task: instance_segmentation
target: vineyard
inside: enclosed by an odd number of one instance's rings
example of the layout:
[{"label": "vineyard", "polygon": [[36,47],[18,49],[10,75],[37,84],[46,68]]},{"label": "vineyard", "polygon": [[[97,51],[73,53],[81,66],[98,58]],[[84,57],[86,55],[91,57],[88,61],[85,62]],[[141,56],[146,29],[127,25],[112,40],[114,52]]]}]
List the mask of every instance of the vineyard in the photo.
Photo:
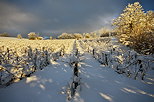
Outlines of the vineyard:
[{"label": "vineyard", "polygon": [[154,4],[154,0],[0,0],[0,102],[154,102]]},{"label": "vineyard", "polygon": [[[74,40],[36,40],[5,38],[0,38],[0,97],[4,102],[19,101],[28,102],[36,101],[40,102],[43,101],[47,102],[51,101],[58,102],[99,102],[105,101],[106,102],[123,102],[125,98],[129,101],[141,101],[144,99],[149,101],[147,102],[153,102],[154,98],[154,93],[153,89],[154,81],[154,76],[153,72],[154,68],[154,55],[143,55],[139,54],[133,50],[119,43],[117,39],[113,37],[105,37],[103,38],[90,39]],[[16,98],[21,94],[26,94],[26,98]],[[15,93],[12,98],[13,90],[17,90]],[[132,98],[128,99],[128,93]],[[123,99],[120,97],[124,97]]]},{"label": "vineyard", "polygon": [[38,70],[42,70],[45,67],[50,64],[50,60],[57,60],[59,57],[64,55],[65,54],[70,54],[73,46],[73,40],[64,40],[40,41],[31,41],[26,39],[24,40],[10,39],[6,39],[2,40],[1,38],[0,43],[0,69],[1,73],[0,78],[0,85],[4,85],[8,86],[10,84],[14,81],[20,80],[25,77],[29,76],[33,73]]},{"label": "vineyard", "polygon": [[154,56],[146,56],[139,54],[133,50],[130,49],[125,47],[126,46],[119,45],[118,40],[115,38],[103,38],[105,39],[87,40],[80,41],[80,43],[83,49],[88,52],[92,54],[94,58],[98,60],[98,62],[99,62],[104,65],[110,68],[112,68],[119,74],[124,74],[128,77],[131,77],[135,79],[139,79],[144,80],[144,76],[145,76],[147,71],[153,69],[154,69],[153,65],[154,57]]}]

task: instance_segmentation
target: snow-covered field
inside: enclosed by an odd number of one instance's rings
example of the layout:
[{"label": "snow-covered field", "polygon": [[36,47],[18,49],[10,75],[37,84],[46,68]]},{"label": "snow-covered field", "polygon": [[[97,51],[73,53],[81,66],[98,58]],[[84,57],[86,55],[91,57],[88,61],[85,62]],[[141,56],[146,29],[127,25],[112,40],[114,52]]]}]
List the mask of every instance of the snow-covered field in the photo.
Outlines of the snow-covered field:
[{"label": "snow-covered field", "polygon": [[[98,53],[105,51],[111,52],[110,45],[113,45],[116,48],[120,49],[121,48],[125,51],[130,49],[124,47],[118,47],[122,45],[114,42],[114,41],[109,44],[104,44],[104,42],[96,43],[91,43],[93,42],[86,43],[83,41],[68,40],[56,41],[50,41],[55,43],[55,47],[58,43],[63,43],[68,53],[64,53],[64,55],[58,57],[55,61],[52,56],[49,57],[50,63],[45,67],[42,70],[38,69],[32,74],[28,77],[25,77],[21,80],[13,83],[7,87],[3,86],[0,87],[0,98],[1,102],[154,102],[154,70],[150,67],[153,67],[151,63],[149,65],[150,68],[146,70],[146,74],[143,81],[139,78],[136,80],[132,77],[122,74],[118,74],[113,66],[109,65],[113,63],[109,62],[108,65],[100,63],[100,59],[94,54],[93,56],[93,47]],[[74,73],[75,64],[77,61],[77,67],[79,71],[77,77],[79,77],[78,85],[73,96],[72,93],[71,86],[75,76]],[[0,39],[0,44],[11,46],[11,42],[12,43],[18,39],[12,41],[4,39]],[[45,40],[41,41],[41,47],[45,46],[49,47],[51,43],[48,41],[42,42]],[[21,40],[25,47],[28,44],[33,44],[28,42],[28,43],[24,44],[25,40]],[[69,46],[65,46],[65,43],[69,43]],[[38,44],[38,41],[31,41]],[[106,60],[101,59],[102,62]],[[71,98],[68,100],[68,96]],[[115,51],[113,55],[115,56]],[[51,53],[50,53],[52,55],[56,55]],[[151,54],[150,59],[152,59]],[[116,58],[112,56],[111,58]],[[0,64],[3,66],[5,64]],[[0,70],[1,72],[4,70]]]},{"label": "snow-covered field", "polygon": [[71,47],[74,45],[72,45],[74,41],[75,40],[34,40],[22,39],[12,38],[4,37],[0,37],[0,47],[1,49],[4,45],[4,48],[8,48],[11,49],[16,50],[19,54],[23,52],[21,51],[26,48],[28,46],[29,46],[33,49],[37,49],[35,48],[39,49],[44,48],[42,47],[48,48],[52,50],[52,52],[54,52],[62,48],[63,47],[65,47],[65,52],[69,54],[70,54],[71,49],[72,51]]},{"label": "snow-covered field", "polygon": [[[148,77],[146,81],[142,81],[131,79],[122,75],[118,74],[111,69],[107,68],[99,63],[90,55],[86,53],[81,57],[83,57],[83,61],[81,64],[81,69],[80,67],[81,73],[81,90],[76,96],[74,100],[76,102],[153,102],[154,100],[154,76],[150,78],[149,79]],[[154,73],[154,71],[151,72]]]},{"label": "snow-covered field", "polygon": [[58,62],[52,62],[52,65],[50,65],[45,68],[41,71],[39,71],[35,73],[30,77],[28,77],[24,79],[17,83],[15,83],[5,88],[1,88],[0,90],[0,94],[1,102],[65,102],[66,98],[66,95],[64,95],[61,93],[63,89],[68,83],[67,83],[70,79],[72,75],[72,69],[68,67],[68,65],[62,62],[56,61]]}]

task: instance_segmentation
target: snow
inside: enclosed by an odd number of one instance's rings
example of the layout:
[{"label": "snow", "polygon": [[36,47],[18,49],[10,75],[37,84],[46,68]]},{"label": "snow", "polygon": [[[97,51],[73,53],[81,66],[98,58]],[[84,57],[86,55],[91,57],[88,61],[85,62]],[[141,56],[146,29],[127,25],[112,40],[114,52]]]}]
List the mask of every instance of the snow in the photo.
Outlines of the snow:
[{"label": "snow", "polygon": [[67,85],[69,81],[72,76],[72,70],[66,63],[59,61],[57,62],[52,62],[52,64],[45,68],[41,71],[39,71],[33,74],[32,76],[22,80],[19,82],[13,84],[5,88],[0,88],[0,96],[1,102],[65,102],[66,100],[66,95],[62,94],[62,92],[63,88]]},{"label": "snow", "polygon": [[80,75],[81,77],[81,90],[74,100],[76,102],[154,102],[154,79],[151,79],[151,84],[143,83],[143,82],[139,80],[135,80],[116,73],[115,71],[110,68],[105,67],[100,64],[90,55],[85,53],[83,57],[85,58],[81,64],[80,72],[81,71]]},{"label": "snow", "polygon": [[[133,78],[129,78],[121,74],[117,74],[113,69],[100,64],[93,56],[83,50],[79,42],[77,42],[77,46],[80,53],[79,71],[80,73],[80,90],[77,90],[77,91],[74,97],[70,102],[150,102],[154,102],[154,70],[150,70],[147,74],[145,80],[141,81],[142,80],[134,80]],[[4,87],[0,88],[0,98],[1,102],[69,102],[67,99],[66,90],[69,86],[68,84],[72,81],[73,74],[73,70],[69,64],[70,61],[77,60],[72,58],[72,56],[66,55],[68,56],[61,57],[56,61],[51,61],[51,64],[42,70],[36,72],[31,76],[24,79],[18,82],[14,83],[9,86],[4,88]],[[76,48],[71,47],[70,46],[69,51],[74,49]],[[114,44],[116,39],[112,39]],[[75,46],[74,44],[71,45]]]}]

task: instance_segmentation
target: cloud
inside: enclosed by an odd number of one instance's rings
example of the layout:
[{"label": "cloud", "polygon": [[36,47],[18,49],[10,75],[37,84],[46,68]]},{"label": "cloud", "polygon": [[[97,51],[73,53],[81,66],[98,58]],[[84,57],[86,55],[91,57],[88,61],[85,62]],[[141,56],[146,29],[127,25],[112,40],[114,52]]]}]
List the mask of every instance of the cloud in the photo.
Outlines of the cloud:
[{"label": "cloud", "polygon": [[[34,15],[30,13],[20,11],[20,9],[15,6],[8,4],[4,3],[0,3],[0,14],[1,12],[0,21],[0,30],[3,31],[8,31],[19,32],[23,31],[22,32],[26,31],[26,29],[29,29],[38,22],[38,18]],[[31,25],[31,27],[28,26]]]},{"label": "cloud", "polygon": [[60,32],[90,32],[98,29],[104,26],[110,26],[110,24],[113,18],[119,14],[127,4],[126,0],[1,0],[0,3],[0,32],[10,32],[15,34],[19,32],[24,33],[28,33],[32,31],[35,32],[45,33]]}]

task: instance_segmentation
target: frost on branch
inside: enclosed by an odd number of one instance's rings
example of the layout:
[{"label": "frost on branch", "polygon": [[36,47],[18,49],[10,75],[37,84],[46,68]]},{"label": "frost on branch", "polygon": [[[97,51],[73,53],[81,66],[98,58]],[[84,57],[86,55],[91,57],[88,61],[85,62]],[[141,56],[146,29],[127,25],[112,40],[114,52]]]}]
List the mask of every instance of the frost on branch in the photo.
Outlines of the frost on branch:
[{"label": "frost on branch", "polygon": [[124,9],[122,14],[117,18],[113,21],[113,25],[114,25],[122,43],[126,44],[131,47],[135,49],[137,52],[145,54],[150,54],[154,53],[154,42],[154,12],[152,11],[144,12],[142,6],[138,3],[140,2],[135,2],[134,4],[130,4]]}]

